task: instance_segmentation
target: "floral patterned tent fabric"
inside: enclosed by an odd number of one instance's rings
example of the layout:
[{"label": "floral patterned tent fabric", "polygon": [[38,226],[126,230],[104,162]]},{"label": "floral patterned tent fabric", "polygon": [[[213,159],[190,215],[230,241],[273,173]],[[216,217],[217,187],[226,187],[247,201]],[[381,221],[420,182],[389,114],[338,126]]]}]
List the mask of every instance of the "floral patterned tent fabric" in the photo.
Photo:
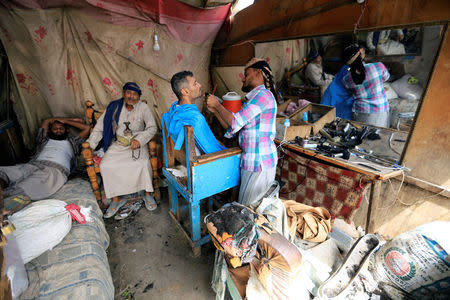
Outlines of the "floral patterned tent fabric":
[{"label": "floral patterned tent fabric", "polygon": [[[146,100],[158,121],[176,98],[170,87],[170,77],[178,71],[191,70],[205,89],[209,88],[208,71],[211,47],[217,33],[229,12],[229,5],[211,9],[199,9],[174,0],[157,1],[91,0],[78,1],[64,0],[45,1],[31,0],[0,1],[0,37],[7,53],[17,89],[13,93],[14,107],[22,126],[25,142],[31,146],[36,131],[42,119],[51,116],[84,116],[84,101],[91,100],[97,109],[104,109],[110,101],[120,98],[123,84],[128,81],[137,81],[143,92],[141,99]],[[158,38],[161,51],[153,51],[155,32]]]}]

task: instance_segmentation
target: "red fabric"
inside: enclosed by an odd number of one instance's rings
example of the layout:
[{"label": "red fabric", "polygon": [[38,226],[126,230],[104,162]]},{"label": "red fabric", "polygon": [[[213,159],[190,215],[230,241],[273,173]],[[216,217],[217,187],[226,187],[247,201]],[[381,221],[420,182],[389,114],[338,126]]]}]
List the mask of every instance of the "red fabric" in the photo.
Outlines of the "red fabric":
[{"label": "red fabric", "polygon": [[99,156],[95,154],[94,156],[93,154],[93,159],[95,166],[99,167],[102,159],[102,157],[99,157]]},{"label": "red fabric", "polygon": [[76,221],[81,224],[85,224],[86,222],[86,220],[84,216],[81,212],[81,208],[75,204],[73,203],[72,203],[65,206],[66,209],[70,214],[72,218],[72,220]]},{"label": "red fabric", "polygon": [[281,176],[281,180],[286,183],[280,191],[280,197],[294,200],[298,202],[313,206],[321,206],[328,209],[333,218],[337,217],[341,217],[348,221],[352,218],[357,208],[359,208],[363,197],[369,186],[367,181],[359,173],[322,164],[303,157],[291,151],[284,149],[285,153],[279,152],[280,157],[277,169],[277,179]]},{"label": "red fabric", "polygon": [[0,0],[3,5],[8,8],[37,9],[46,9],[60,7],[69,7],[81,9],[92,16],[105,22],[119,25],[139,27],[153,27],[155,23],[167,25],[167,29],[174,38],[181,41],[197,44],[214,39],[220,27],[229,14],[231,3],[218,7],[205,9],[194,7],[176,0],[137,0],[133,1],[121,0],[55,0],[51,1],[29,0]]}]

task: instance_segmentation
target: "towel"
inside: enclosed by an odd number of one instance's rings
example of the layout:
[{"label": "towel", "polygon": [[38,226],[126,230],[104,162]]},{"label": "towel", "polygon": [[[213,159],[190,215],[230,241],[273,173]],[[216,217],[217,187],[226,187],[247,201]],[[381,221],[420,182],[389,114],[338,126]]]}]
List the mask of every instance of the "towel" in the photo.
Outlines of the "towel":
[{"label": "towel", "polygon": [[217,140],[208,125],[204,117],[195,104],[184,104],[178,105],[178,102],[174,102],[171,106],[168,112],[163,114],[163,120],[169,135],[175,142],[174,150],[180,150],[184,141],[184,126],[189,125],[193,127],[194,134],[196,145],[203,153],[211,153],[226,149]]}]

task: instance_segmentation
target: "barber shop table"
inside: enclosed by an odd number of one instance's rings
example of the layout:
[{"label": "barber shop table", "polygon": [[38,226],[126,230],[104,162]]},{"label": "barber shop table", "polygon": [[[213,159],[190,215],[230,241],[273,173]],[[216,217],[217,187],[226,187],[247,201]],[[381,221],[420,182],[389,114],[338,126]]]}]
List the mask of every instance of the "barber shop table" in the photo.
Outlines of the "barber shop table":
[{"label": "barber shop table", "polygon": [[[239,165],[240,161],[241,149],[237,148],[231,148],[216,152],[203,155],[197,156],[195,150],[195,144],[193,128],[190,126],[184,126],[185,134],[184,146],[179,150],[175,150],[172,138],[168,136],[164,121],[163,125],[164,165],[162,169],[164,176],[168,179],[170,208],[169,214],[178,226],[183,232],[188,240],[193,250],[195,257],[201,254],[201,246],[211,240],[209,234],[201,236],[201,222],[200,205],[203,200],[208,200],[208,205],[211,210],[213,202],[211,196],[239,185],[240,183],[240,170]],[[178,177],[174,175],[173,169],[177,162],[186,167],[187,173],[187,177]],[[188,229],[182,226],[180,213],[185,209],[189,209]],[[184,205],[179,200],[179,193],[184,199]]]},{"label": "barber shop table", "polygon": [[[365,229],[367,233],[374,231],[374,213],[378,209],[380,202],[381,183],[385,180],[401,175],[403,171],[394,167],[385,167],[362,158],[351,155],[349,160],[337,157],[328,157],[313,150],[304,148],[292,142],[275,140],[279,150],[279,160],[276,177],[288,185],[284,189],[284,194],[288,194],[288,198],[299,201],[308,198],[309,205],[320,205],[324,203],[332,210],[344,213],[344,218],[350,216],[359,206],[362,198],[353,194],[365,195],[365,188],[370,187],[369,203]],[[374,154],[381,154],[399,158],[407,138],[407,132],[384,128],[379,128],[380,140],[371,141],[365,140],[358,147],[368,150],[372,150]],[[282,189],[280,193],[281,197],[285,197]],[[346,190],[341,187],[351,187]],[[342,202],[337,203],[336,198]]]}]

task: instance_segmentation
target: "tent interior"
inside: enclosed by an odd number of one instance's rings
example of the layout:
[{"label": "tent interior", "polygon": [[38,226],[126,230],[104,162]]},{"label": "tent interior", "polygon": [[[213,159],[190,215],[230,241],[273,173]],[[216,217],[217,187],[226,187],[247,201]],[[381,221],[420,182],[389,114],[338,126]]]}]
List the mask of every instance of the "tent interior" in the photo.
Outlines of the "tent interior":
[{"label": "tent interior", "polygon": [[[156,180],[159,190],[158,208],[152,213],[142,209],[124,220],[102,219],[101,203],[105,204],[106,196],[99,200],[93,192],[93,181],[85,155],[81,153],[76,172],[60,190],[49,198],[91,207],[91,233],[74,221],[65,238],[25,264],[27,287],[14,297],[14,290],[20,284],[3,274],[0,281],[0,299],[178,299],[244,299],[246,285],[247,299],[327,299],[325,286],[345,265],[345,256],[353,250],[343,247],[325,245],[313,251],[310,241],[300,253],[317,282],[303,274],[301,287],[293,296],[252,280],[256,266],[250,267],[243,287],[242,273],[231,271],[230,262],[218,254],[218,243],[204,219],[206,211],[237,199],[237,189],[212,196],[201,207],[201,235],[212,236],[213,241],[202,245],[201,257],[191,251],[200,245],[193,242],[192,207],[187,200],[177,216],[183,222],[171,221],[174,191],[162,173],[167,167],[166,137],[162,125],[162,117],[178,99],[172,90],[171,79],[176,72],[190,70],[204,90],[221,98],[233,91],[243,100],[246,94],[241,90],[245,64],[255,56],[270,64],[276,88],[277,122],[289,119],[288,104],[304,100],[309,105],[319,107],[325,90],[310,82],[305,73],[311,51],[316,50],[322,58],[322,71],[334,77],[345,65],[342,56],[346,46],[356,43],[365,49],[365,63],[383,62],[391,76],[383,85],[387,95],[389,109],[388,126],[373,129],[382,139],[368,144],[365,155],[395,162],[389,171],[366,162],[356,169],[329,155],[318,156],[309,150],[295,152],[302,138],[289,141],[277,136],[275,141],[279,157],[276,177],[281,188],[275,198],[299,201],[303,186],[307,189],[311,183],[306,171],[315,167],[315,172],[354,172],[359,186],[356,203],[317,200],[319,192],[303,203],[312,206],[325,206],[331,213],[331,224],[346,236],[353,236],[355,242],[374,233],[384,242],[434,221],[450,222],[450,108],[448,102],[450,91],[450,39],[449,35],[450,5],[448,1],[395,0],[389,1],[359,0],[318,0],[301,2],[293,0],[81,0],[0,0],[0,167],[28,163],[37,145],[36,135],[44,119],[59,117],[81,118],[88,123],[87,102],[96,111],[104,111],[109,103],[122,97],[122,88],[126,82],[136,82],[158,126],[155,141]],[[204,98],[198,98],[195,103],[218,140],[229,148],[238,146],[238,139],[224,139],[225,130],[206,107]],[[449,296],[450,264],[446,263],[441,276],[426,287],[446,281],[447,289],[441,294]],[[414,296],[425,283],[412,287],[402,281],[396,295]],[[367,291],[365,286],[350,296],[334,299],[365,299],[360,295],[376,295],[379,290]],[[189,163],[189,152],[183,162],[191,171],[196,161]],[[314,269],[314,254],[323,272]],[[256,211],[276,218],[274,207],[271,212]],[[377,257],[373,247],[366,256]],[[350,277],[354,280],[366,264]],[[4,215],[1,235],[8,221]],[[205,186],[216,184],[205,179]],[[1,243],[3,261],[5,248]]]}]

